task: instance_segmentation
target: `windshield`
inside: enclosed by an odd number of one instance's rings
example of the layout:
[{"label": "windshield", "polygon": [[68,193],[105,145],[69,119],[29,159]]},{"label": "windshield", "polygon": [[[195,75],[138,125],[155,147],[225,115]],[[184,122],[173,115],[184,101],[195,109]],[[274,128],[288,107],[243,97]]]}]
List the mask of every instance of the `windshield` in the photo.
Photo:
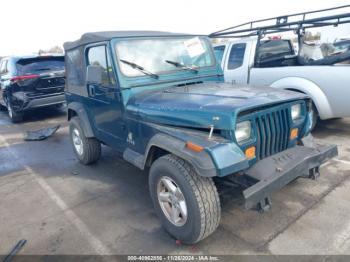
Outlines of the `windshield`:
[{"label": "windshield", "polygon": [[336,52],[341,52],[350,51],[350,40],[342,40],[340,41],[333,44],[333,45]]},{"label": "windshield", "polygon": [[199,68],[204,67],[213,66],[215,61],[211,50],[210,44],[206,39],[198,37],[192,38],[162,38],[135,40],[131,40],[121,41],[116,44],[116,51],[120,68],[123,74],[130,77],[148,74],[158,75],[175,71],[184,70],[195,72]]},{"label": "windshield", "polygon": [[221,64],[225,49],[225,47],[223,44],[222,46],[218,46],[214,47],[214,53],[217,60],[219,64]]}]

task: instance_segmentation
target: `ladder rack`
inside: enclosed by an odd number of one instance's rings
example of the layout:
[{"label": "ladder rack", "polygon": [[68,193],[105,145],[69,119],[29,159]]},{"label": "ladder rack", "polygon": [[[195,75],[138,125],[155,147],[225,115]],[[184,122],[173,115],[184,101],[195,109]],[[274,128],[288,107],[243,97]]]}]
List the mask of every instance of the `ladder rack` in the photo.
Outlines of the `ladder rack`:
[{"label": "ladder rack", "polygon": [[[282,16],[254,21],[227,28],[210,34],[209,37],[216,38],[237,38],[253,36],[259,36],[259,38],[264,35],[278,33],[282,32],[293,31],[299,35],[306,31],[305,29],[329,26],[336,26],[343,24],[350,23],[350,5],[346,5],[337,7],[314,11]],[[326,16],[320,14],[326,12],[332,12],[334,11],[339,13]],[[317,17],[309,17],[311,16],[319,16]]]}]

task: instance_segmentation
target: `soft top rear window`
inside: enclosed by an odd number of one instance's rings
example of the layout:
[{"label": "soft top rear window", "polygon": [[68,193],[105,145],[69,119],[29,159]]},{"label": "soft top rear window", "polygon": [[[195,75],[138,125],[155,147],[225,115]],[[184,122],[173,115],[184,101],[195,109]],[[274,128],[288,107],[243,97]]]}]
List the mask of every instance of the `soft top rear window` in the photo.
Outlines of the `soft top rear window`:
[{"label": "soft top rear window", "polygon": [[19,74],[23,75],[24,74],[38,73],[46,71],[49,71],[64,70],[64,57],[62,56],[48,56],[46,57],[24,58],[17,61],[16,66]]}]

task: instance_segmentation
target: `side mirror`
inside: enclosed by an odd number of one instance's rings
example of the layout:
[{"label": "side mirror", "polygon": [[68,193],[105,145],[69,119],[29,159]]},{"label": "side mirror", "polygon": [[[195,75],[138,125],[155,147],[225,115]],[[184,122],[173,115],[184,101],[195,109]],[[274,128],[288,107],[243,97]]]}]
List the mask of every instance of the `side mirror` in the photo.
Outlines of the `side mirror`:
[{"label": "side mirror", "polygon": [[86,80],[87,84],[98,84],[96,85],[102,84],[102,78],[103,70],[101,66],[90,65],[87,67],[87,71]]}]

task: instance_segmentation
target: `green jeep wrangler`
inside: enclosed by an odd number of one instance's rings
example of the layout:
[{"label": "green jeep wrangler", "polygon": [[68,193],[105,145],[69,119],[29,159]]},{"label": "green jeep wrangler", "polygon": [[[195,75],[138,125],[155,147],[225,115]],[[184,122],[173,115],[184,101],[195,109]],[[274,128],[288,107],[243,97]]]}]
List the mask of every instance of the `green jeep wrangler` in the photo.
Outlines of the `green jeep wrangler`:
[{"label": "green jeep wrangler", "polygon": [[119,151],[124,159],[141,169],[149,169],[149,188],[156,212],[165,228],[171,235],[185,243],[196,243],[213,233],[220,223],[220,200],[216,185],[222,181],[228,184],[241,186],[246,209],[267,210],[270,206],[269,196],[298,177],[316,178],[319,173],[319,165],[338,154],[336,146],[313,145],[309,134],[312,124],[311,101],[305,94],[268,88],[239,87],[223,82],[222,70],[217,62],[209,39],[205,36],[143,31],[91,32],[84,35],[78,41],[65,43],[66,79],[66,96],[71,139],[77,158],[84,164],[90,164],[98,160],[101,154],[101,144],[108,145]]}]

